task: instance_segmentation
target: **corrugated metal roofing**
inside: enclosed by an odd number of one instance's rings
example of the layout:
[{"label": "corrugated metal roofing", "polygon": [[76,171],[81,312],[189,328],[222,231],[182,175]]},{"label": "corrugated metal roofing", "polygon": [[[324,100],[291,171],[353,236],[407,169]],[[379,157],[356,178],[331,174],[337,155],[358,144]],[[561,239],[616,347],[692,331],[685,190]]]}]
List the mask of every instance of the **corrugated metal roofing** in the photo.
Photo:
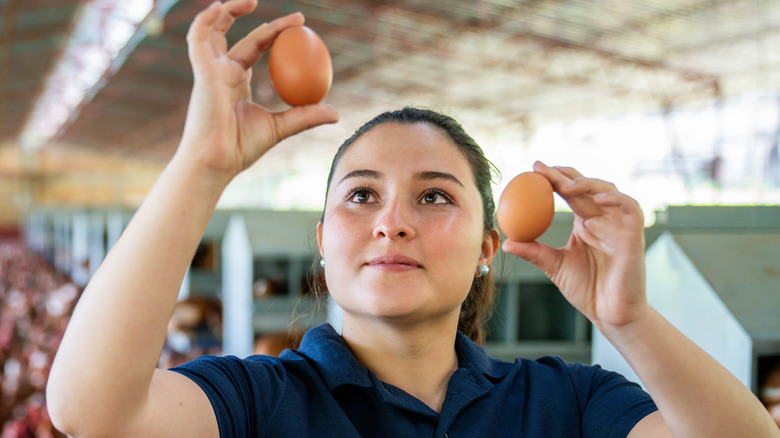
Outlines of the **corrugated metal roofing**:
[{"label": "corrugated metal roofing", "polygon": [[[230,34],[233,39],[262,22],[295,10],[304,11],[309,25],[322,36],[332,53],[336,79],[328,100],[344,112],[359,112],[375,103],[389,105],[405,100],[428,103],[480,119],[489,130],[522,120],[539,122],[700,100],[758,89],[779,89],[780,39],[780,3],[769,1],[742,0],[628,1],[411,1],[329,0],[317,2],[262,2],[251,16],[240,19]],[[73,124],[64,132],[63,141],[113,153],[169,157],[179,130],[191,82],[184,35],[192,18],[207,2],[181,0],[167,14],[162,35],[146,37],[91,102],[84,104]],[[6,140],[16,135],[67,32],[80,2],[75,0],[37,1],[1,0],[5,80],[0,85],[4,98],[0,137]],[[257,97],[268,106],[281,107],[279,100],[261,86]],[[256,83],[267,81],[263,60],[256,68]]]}]

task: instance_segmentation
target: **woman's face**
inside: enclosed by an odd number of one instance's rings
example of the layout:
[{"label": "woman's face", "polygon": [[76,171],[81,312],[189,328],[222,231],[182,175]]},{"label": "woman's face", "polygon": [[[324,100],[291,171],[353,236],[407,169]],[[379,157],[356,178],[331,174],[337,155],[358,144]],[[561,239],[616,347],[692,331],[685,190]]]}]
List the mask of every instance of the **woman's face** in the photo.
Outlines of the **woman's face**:
[{"label": "woman's face", "polygon": [[428,124],[403,124],[390,122],[378,125],[354,142],[341,158],[334,172],[327,199],[323,222],[318,227],[318,245],[326,263],[325,276],[331,296],[343,308],[345,324],[352,318],[370,318],[414,323],[443,318],[457,322],[461,304],[467,296],[478,265],[489,262],[497,250],[497,233],[485,233],[481,200],[468,162],[444,134]]}]

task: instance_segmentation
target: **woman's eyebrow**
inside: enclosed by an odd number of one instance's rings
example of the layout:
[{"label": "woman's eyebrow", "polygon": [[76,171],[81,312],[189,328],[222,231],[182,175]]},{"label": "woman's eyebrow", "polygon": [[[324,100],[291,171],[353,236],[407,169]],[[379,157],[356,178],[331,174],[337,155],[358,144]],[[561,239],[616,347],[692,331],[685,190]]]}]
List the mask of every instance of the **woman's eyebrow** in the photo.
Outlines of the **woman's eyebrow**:
[{"label": "woman's eyebrow", "polygon": [[382,173],[373,170],[365,169],[355,170],[348,173],[339,181],[339,185],[346,180],[353,178],[361,178],[359,177],[367,178],[382,179]]},{"label": "woman's eyebrow", "polygon": [[445,172],[431,171],[420,171],[415,176],[416,179],[427,180],[440,180],[438,179],[448,180],[456,183],[462,187],[466,187],[453,175]]}]

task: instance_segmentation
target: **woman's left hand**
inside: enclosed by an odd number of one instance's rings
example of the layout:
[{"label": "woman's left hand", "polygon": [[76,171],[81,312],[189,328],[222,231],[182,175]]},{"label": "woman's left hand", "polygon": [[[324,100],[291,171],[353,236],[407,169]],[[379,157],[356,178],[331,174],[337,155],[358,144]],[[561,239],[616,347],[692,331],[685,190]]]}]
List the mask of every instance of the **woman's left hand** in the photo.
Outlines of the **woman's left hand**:
[{"label": "woman's left hand", "polygon": [[572,233],[565,247],[556,249],[540,242],[525,243],[506,240],[501,247],[506,252],[524,258],[542,270],[560,290],[568,301],[596,325],[622,326],[641,317],[648,308],[645,292],[644,236],[642,211],[635,200],[617,190],[614,184],[601,180],[583,177],[576,169],[563,167],[550,167],[538,162],[534,166],[534,170],[544,175],[551,183],[554,189],[570,206],[575,216]]}]

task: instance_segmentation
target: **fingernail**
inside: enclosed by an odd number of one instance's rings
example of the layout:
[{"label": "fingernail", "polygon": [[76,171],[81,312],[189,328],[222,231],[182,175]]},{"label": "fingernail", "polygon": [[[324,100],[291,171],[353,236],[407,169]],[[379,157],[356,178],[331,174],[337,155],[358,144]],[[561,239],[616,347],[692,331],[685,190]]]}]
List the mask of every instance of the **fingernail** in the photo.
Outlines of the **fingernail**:
[{"label": "fingernail", "polygon": [[532,167],[536,171],[548,169],[550,167],[546,165],[546,164],[542,162],[537,160]]}]

